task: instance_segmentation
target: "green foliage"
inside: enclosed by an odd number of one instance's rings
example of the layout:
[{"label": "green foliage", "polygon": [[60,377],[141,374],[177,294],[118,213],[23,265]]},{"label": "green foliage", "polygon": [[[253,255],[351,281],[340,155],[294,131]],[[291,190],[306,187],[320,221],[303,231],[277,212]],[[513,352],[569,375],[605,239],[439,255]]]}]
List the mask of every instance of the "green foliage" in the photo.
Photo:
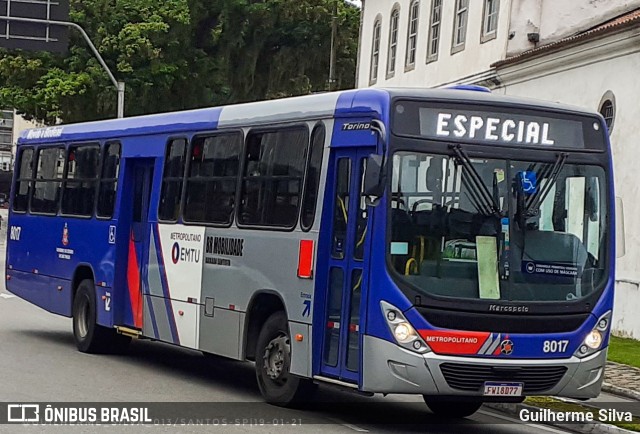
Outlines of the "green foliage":
[{"label": "green foliage", "polygon": [[[340,0],[162,0],[71,0],[70,20],[83,27],[117,79],[126,83],[125,112],[127,116],[304,94],[328,89],[332,15],[337,4],[337,25],[336,88],[351,88],[354,84],[360,10]],[[64,56],[44,52],[0,51],[0,106],[15,108],[27,118],[49,123],[82,121],[114,117],[116,112],[116,89],[80,34],[71,29],[69,51]]]},{"label": "green foliage", "polygon": [[611,336],[610,339],[608,353],[608,359],[612,361],[633,366],[639,368],[640,368],[640,341],[633,339],[622,338]]}]

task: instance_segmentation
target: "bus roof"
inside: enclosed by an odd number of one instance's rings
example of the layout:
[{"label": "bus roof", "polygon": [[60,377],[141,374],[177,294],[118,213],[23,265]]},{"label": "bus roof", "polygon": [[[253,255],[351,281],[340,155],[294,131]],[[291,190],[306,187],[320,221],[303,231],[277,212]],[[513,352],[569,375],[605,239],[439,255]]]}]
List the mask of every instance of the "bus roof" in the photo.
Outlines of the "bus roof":
[{"label": "bus roof", "polygon": [[384,116],[392,98],[402,97],[506,105],[522,105],[534,108],[594,115],[595,113],[576,107],[538,100],[505,96],[471,90],[453,89],[393,88],[368,88],[327,93],[216,107],[89,122],[23,130],[18,140],[18,145],[41,143],[57,143],[71,141],[83,141],[119,138],[129,136],[157,134],[176,134],[188,131],[235,127],[254,125],[271,125],[284,120],[288,122],[337,116],[355,116],[376,113]]}]

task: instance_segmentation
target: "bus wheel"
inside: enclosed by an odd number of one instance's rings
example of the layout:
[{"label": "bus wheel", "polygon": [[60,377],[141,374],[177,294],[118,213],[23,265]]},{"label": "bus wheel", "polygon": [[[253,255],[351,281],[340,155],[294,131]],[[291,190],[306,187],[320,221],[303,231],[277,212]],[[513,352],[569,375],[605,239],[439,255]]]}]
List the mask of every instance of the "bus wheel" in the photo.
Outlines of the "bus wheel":
[{"label": "bus wheel", "polygon": [[267,402],[273,404],[281,406],[292,406],[310,398],[315,386],[311,381],[292,375],[289,371],[291,358],[290,343],[290,338],[286,316],[284,312],[280,311],[273,314],[266,320],[258,336],[255,366],[258,385],[261,392]]},{"label": "bus wheel", "polygon": [[115,330],[101,326],[96,323],[96,304],[94,284],[91,279],[84,279],[79,285],[73,303],[73,331],[76,344],[79,351],[87,353],[96,353],[119,352],[124,351],[130,342],[130,338],[117,334]]},{"label": "bus wheel", "polygon": [[462,418],[470,416],[476,412],[482,405],[482,401],[466,401],[444,400],[440,399],[436,396],[423,396],[425,402],[429,408],[435,415],[447,418]]}]

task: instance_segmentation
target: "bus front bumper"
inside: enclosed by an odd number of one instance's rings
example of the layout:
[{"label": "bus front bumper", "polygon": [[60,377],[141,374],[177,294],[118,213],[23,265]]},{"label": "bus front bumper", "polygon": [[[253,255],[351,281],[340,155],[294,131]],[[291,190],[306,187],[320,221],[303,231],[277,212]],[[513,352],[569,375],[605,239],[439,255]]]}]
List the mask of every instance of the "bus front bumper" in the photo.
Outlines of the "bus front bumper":
[{"label": "bus front bumper", "polygon": [[[362,391],[377,393],[399,393],[483,398],[483,381],[520,382],[524,383],[524,396],[535,395],[558,396],[579,399],[593,398],[599,395],[604,377],[604,370],[606,362],[606,349],[582,359],[575,357],[564,359],[493,359],[438,355],[433,352],[421,355],[407,350],[385,340],[365,335],[363,341]],[[501,399],[492,397],[493,402]]]}]

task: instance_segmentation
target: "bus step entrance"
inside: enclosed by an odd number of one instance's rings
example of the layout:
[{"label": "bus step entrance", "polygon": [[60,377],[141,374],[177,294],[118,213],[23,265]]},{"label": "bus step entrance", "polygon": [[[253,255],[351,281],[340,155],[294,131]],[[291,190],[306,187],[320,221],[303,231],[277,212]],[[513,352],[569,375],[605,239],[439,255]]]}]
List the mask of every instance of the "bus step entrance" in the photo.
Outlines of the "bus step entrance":
[{"label": "bus step entrance", "polygon": [[142,334],[142,331],[140,330],[122,326],[117,326],[115,327],[118,333],[127,336],[134,338],[140,338]]}]

